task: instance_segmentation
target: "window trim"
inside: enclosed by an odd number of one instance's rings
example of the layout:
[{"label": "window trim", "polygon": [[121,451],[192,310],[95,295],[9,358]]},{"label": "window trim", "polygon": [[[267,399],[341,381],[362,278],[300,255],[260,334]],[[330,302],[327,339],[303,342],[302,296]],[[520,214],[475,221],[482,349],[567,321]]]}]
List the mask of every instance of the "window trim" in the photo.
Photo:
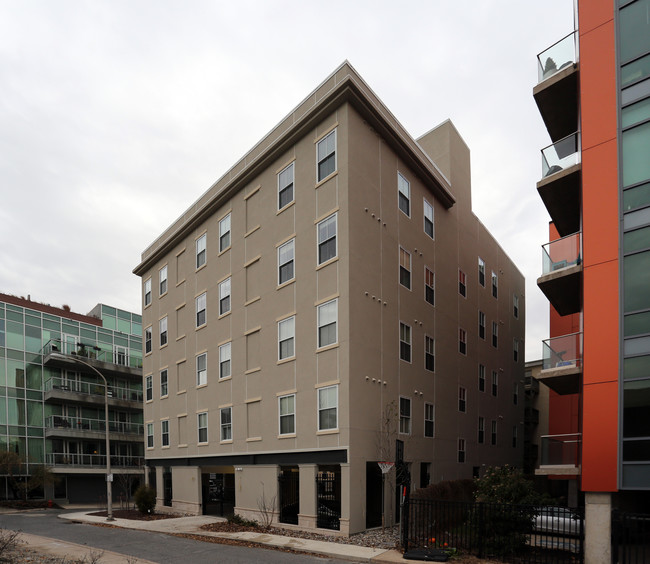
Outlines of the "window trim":
[{"label": "window trim", "polygon": [[144,334],[144,345],[145,355],[151,353],[152,351],[152,325],[147,326],[149,327],[145,327]]},{"label": "window trim", "polygon": [[460,354],[467,355],[467,333],[464,329],[459,327],[459,349],[458,349]]},{"label": "window trim", "polygon": [[[231,228],[232,224],[231,217],[231,212],[229,212],[219,220],[219,253],[223,253],[230,248],[232,243]],[[227,221],[227,230],[222,232],[222,227]],[[227,244],[224,244],[224,241],[227,236]]]},{"label": "window trim", "polygon": [[145,402],[148,402],[153,401],[153,376],[154,375],[150,374],[145,377]]},{"label": "window trim", "polygon": [[[435,373],[435,339],[426,333],[424,336],[425,361],[424,366],[425,370]],[[428,347],[429,343],[432,343],[432,352],[430,352]],[[428,363],[428,358],[431,358],[431,368],[429,368]]]},{"label": "window trim", "polygon": [[467,279],[466,274],[463,270],[459,268],[458,271],[458,285],[459,283],[458,290],[460,295],[465,298],[467,297]]},{"label": "window trim", "polygon": [[482,416],[478,416],[477,429],[477,443],[480,444],[485,444],[485,418]]},{"label": "window trim", "polygon": [[[434,271],[425,266],[425,302],[435,307],[435,275]],[[431,276],[432,285],[428,285],[428,272]],[[427,295],[427,291],[430,291],[431,295],[431,301],[429,300]]]},{"label": "window trim", "polygon": [[[406,435],[410,436],[412,433],[412,402],[410,397],[403,396],[399,396],[399,425],[398,434]],[[403,416],[402,407],[402,400],[408,403],[408,414]],[[404,432],[403,428],[408,425],[408,430]],[[406,424],[403,427],[403,422]],[[403,405],[407,405],[406,403]]]},{"label": "window trim", "polygon": [[[282,361],[291,359],[295,358],[296,354],[295,339],[295,315],[293,315],[278,321],[277,325],[278,345],[278,361]],[[281,327],[291,321],[292,324],[291,336],[281,340]],[[288,342],[290,339],[292,342],[292,354],[285,356],[282,355],[282,344]]]},{"label": "window trim", "polygon": [[486,391],[486,366],[480,363],[479,362],[478,383],[478,389],[481,393]]},{"label": "window trim", "polygon": [[[402,173],[398,171],[397,173],[398,177],[397,179],[398,197],[398,207],[400,211],[410,218],[411,216],[411,197],[410,182]],[[405,202],[406,212],[402,206],[402,202]],[[399,198],[401,194],[402,198]],[[405,188],[405,191],[402,190]]]},{"label": "window trim", "polygon": [[[220,435],[220,443],[229,443],[233,441],[233,427],[232,406],[228,406],[219,409]],[[224,422],[223,418],[225,413],[228,413],[229,421]],[[224,431],[230,436],[224,438]]]},{"label": "window trim", "polygon": [[[231,312],[232,307],[231,300],[232,302],[231,296],[232,288],[230,275],[218,284],[219,302],[219,318]],[[225,288],[227,288],[227,294],[226,292]]]},{"label": "window trim", "polygon": [[[317,306],[317,349],[320,349],[337,344],[338,344],[338,298],[334,298],[323,303]],[[335,305],[335,321],[327,324],[321,325],[320,317],[320,313],[323,308],[334,303]],[[333,324],[334,326],[335,337],[333,342],[329,342],[325,344],[321,344],[321,329],[329,326]]]},{"label": "window trim", "polygon": [[515,293],[513,293],[513,316],[515,319],[519,319],[519,296]]},{"label": "window trim", "polygon": [[143,300],[145,308],[151,305],[152,301],[152,278],[150,277],[144,281],[143,286]]},{"label": "window trim", "polygon": [[[339,428],[339,389],[338,384],[318,388],[317,397],[317,431],[337,431]],[[334,407],[330,406],[321,408],[320,403],[321,393],[331,389],[336,389],[336,399]],[[335,412],[336,423],[334,427],[321,427],[321,411],[329,410],[334,408]]]},{"label": "window trim", "polygon": [[[424,407],[424,438],[435,438],[435,405],[429,402],[425,402]],[[427,435],[427,423],[431,423],[431,433]],[[428,419],[428,408],[430,408],[431,414],[430,412],[431,417]]]},{"label": "window trim", "polygon": [[207,262],[207,232],[204,233],[196,238],[195,245],[195,269],[198,270],[204,266]]},{"label": "window trim", "polygon": [[498,299],[498,275],[493,271],[491,271],[492,279],[491,277],[492,283],[492,296],[497,299]]},{"label": "window trim", "polygon": [[[208,359],[207,361],[208,356],[207,352],[203,352],[196,355],[195,365],[196,387],[201,387],[207,385],[208,381],[207,381]],[[199,362],[202,357],[205,361],[205,365],[202,370],[199,366]]]},{"label": "window trim", "polygon": [[[232,377],[232,353],[231,346],[232,342],[228,342],[219,346],[219,380],[223,380]],[[224,367],[227,362],[228,374],[224,376]],[[224,355],[227,350],[227,358],[223,358],[223,353]]]},{"label": "window trim", "polygon": [[478,312],[479,322],[478,331],[478,335],[480,339],[485,340],[486,338],[486,316],[484,312],[480,310]]},{"label": "window trim", "polygon": [[458,440],[457,444],[458,452],[457,450],[458,455],[457,460],[459,464],[464,464],[466,461],[466,442],[464,438],[459,437]]},{"label": "window trim", "polygon": [[[425,234],[435,241],[434,207],[426,198],[423,198],[423,218],[424,224],[423,228]],[[427,230],[427,220],[431,226],[431,234]],[[430,209],[430,219],[427,214],[427,213]]]},{"label": "window trim", "polygon": [[[277,175],[277,187],[278,191],[277,194],[278,195],[277,204],[278,205],[277,210],[281,211],[295,201],[295,172],[294,161],[281,170]],[[281,175],[289,169],[291,169],[291,182],[285,185],[286,186],[281,186]],[[286,192],[289,188],[291,191],[291,199],[281,206],[282,194]]]},{"label": "window trim", "polygon": [[498,348],[498,324],[496,321],[492,321],[492,345],[494,348]]},{"label": "window trim", "polygon": [[[412,330],[411,326],[401,321],[399,323],[399,344],[400,342],[399,355],[400,361],[406,362],[410,364],[412,361]],[[402,329],[403,327],[406,331],[405,337],[409,340],[403,340],[402,337],[403,332]],[[405,353],[408,358],[404,357]]]},{"label": "window trim", "polygon": [[[278,435],[281,436],[296,435],[296,396],[295,392],[290,394],[286,394],[278,397]],[[282,414],[282,400],[293,397],[293,412]],[[286,418],[290,417],[292,422],[292,430],[287,432],[282,433],[282,426],[283,416],[286,420]]]},{"label": "window trim", "polygon": [[[317,223],[316,230],[317,250],[316,248],[317,266],[319,266],[333,260],[338,257],[338,212],[334,212]],[[321,239],[321,226],[332,219],[334,223],[334,235],[322,240]],[[329,247],[323,247],[333,240],[334,242],[334,254],[322,260],[321,259],[321,247],[329,249]]]},{"label": "window trim", "polygon": [[[277,263],[278,267],[277,276],[277,281],[278,287],[295,279],[295,237],[277,246]],[[282,250],[290,246],[291,248],[291,258],[283,263],[281,260],[281,256]],[[282,271],[283,267],[290,264],[291,264],[291,276],[283,280],[282,277]]]},{"label": "window trim", "polygon": [[483,287],[485,287],[485,275],[486,273],[485,262],[479,255],[478,260],[478,278],[479,284]]},{"label": "window trim", "polygon": [[167,293],[168,289],[168,265],[165,265],[159,269],[159,296],[162,297]]},{"label": "window trim", "polygon": [[464,386],[459,386],[458,391],[458,411],[462,413],[467,413],[467,390]]},{"label": "window trim", "polygon": [[146,424],[146,434],[147,432],[146,440],[147,438],[146,447],[148,449],[152,449],[155,447],[154,434],[154,426],[153,422],[149,422],[147,423]]},{"label": "window trim", "polygon": [[[207,325],[207,292],[204,292],[195,298],[195,326],[197,329],[206,325]],[[200,316],[201,312],[203,315],[203,319],[200,323],[201,318]],[[202,309],[198,309],[202,306]],[[203,302],[203,304],[200,303]]]},{"label": "window trim", "polygon": [[161,348],[168,344],[168,317],[166,316],[159,320],[159,340]]},{"label": "window trim", "polygon": [[498,397],[498,373],[495,369],[492,371],[491,394],[491,395],[495,397]]},{"label": "window trim", "polygon": [[[317,184],[332,176],[338,170],[337,139],[337,129],[335,128],[326,134],[316,142],[316,174]],[[333,150],[325,155],[321,159],[319,156],[319,151],[321,144],[326,143],[331,136],[334,136],[334,146]],[[334,160],[334,167],[332,171],[321,176],[321,164],[326,163],[333,154]]]},{"label": "window trim", "polygon": [[491,420],[491,445],[496,446],[498,445],[498,429],[497,420]]},{"label": "window trim", "polygon": [[[208,432],[209,428],[208,421],[208,411],[203,411],[198,413],[197,414],[197,444],[200,445],[209,443],[209,436]],[[201,441],[201,432],[203,429],[205,432],[205,440]],[[202,427],[201,422],[203,415],[205,419],[205,423]]]},{"label": "window trim", "polygon": [[[413,289],[412,288],[411,278],[412,266],[412,260],[411,253],[409,252],[401,246],[399,246],[399,284],[409,290]],[[407,265],[403,264],[403,262],[407,262]],[[404,257],[404,261],[402,260]]]},{"label": "window trim", "polygon": [[[167,448],[170,446],[169,425],[169,419],[161,420],[161,448]],[[164,430],[166,426],[166,431]]]},{"label": "window trim", "polygon": [[[169,393],[169,378],[168,369],[164,369],[160,370],[160,398],[168,397]],[[163,386],[163,374],[165,374],[164,385],[164,389]]]}]

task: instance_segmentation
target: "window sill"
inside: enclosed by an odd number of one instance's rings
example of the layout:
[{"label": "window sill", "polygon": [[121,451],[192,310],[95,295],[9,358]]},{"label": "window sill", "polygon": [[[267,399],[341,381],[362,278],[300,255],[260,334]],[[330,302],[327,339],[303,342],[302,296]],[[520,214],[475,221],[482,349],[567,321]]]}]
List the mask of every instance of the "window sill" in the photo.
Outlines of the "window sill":
[{"label": "window sill", "polygon": [[145,404],[149,404],[153,403],[153,399],[148,399],[150,400],[146,400],[145,403]]},{"label": "window sill", "polygon": [[207,322],[195,328],[195,331],[198,331],[206,327],[207,326]]},{"label": "window sill", "polygon": [[279,439],[293,439],[297,437],[297,435],[294,431],[294,433],[279,435],[276,437]]},{"label": "window sill", "polygon": [[179,444],[175,446],[177,446],[177,448],[186,448],[189,446],[186,444]]},{"label": "window sill", "polygon": [[204,447],[209,446],[209,442],[203,442],[201,443],[197,443],[197,446],[200,447]]},{"label": "window sill", "polygon": [[198,272],[206,268],[207,266],[207,261],[200,266],[201,267],[196,268],[195,272]]},{"label": "window sill", "polygon": [[185,389],[177,391],[177,395],[185,394],[187,391],[188,390]]},{"label": "window sill", "polygon": [[206,382],[205,384],[201,384],[196,386],[196,389],[199,389],[207,387],[208,385]]},{"label": "window sill", "polygon": [[295,283],[296,279],[295,277],[291,279],[278,285],[277,284],[276,290],[278,290]]},{"label": "window sill", "polygon": [[338,175],[339,172],[338,169],[316,183],[315,188],[316,189],[317,189],[330,180]]},{"label": "window sill", "polygon": [[294,354],[294,356],[287,358],[278,360],[276,364],[279,365],[280,365],[295,361],[296,360],[296,356]]},{"label": "window sill", "polygon": [[166,445],[161,446],[162,451],[163,450],[167,450],[171,448],[170,447],[169,445],[164,446]]},{"label": "window sill", "polygon": [[165,344],[160,346],[159,348],[162,349],[167,348],[168,344],[169,343],[165,343]]},{"label": "window sill", "polygon": [[160,299],[168,295],[168,291],[163,292],[165,293],[159,294],[159,299]]},{"label": "window sill", "polygon": [[185,338],[185,334],[181,335],[180,335],[175,339],[176,341],[177,342]]},{"label": "window sill", "polygon": [[163,399],[168,399],[169,395],[170,394],[164,394],[166,395],[161,395],[160,397],[161,401]]},{"label": "window sill", "polygon": [[229,246],[219,252],[217,256],[218,257],[222,256],[224,254],[232,248],[232,245],[229,245]]},{"label": "window sill", "polygon": [[257,296],[244,303],[244,305],[245,307],[250,305],[260,300],[262,298],[259,296]]},{"label": "window sill", "polygon": [[339,429],[337,428],[335,429],[321,430],[317,431],[317,436],[339,434]]},{"label": "window sill", "polygon": [[184,283],[185,283],[186,279],[181,279],[183,280],[179,280],[176,284],[176,287],[178,287]]},{"label": "window sill", "polygon": [[218,382],[223,382],[227,381],[232,380],[232,374],[231,376],[223,377],[224,378],[219,378]]},{"label": "window sill", "polygon": [[230,315],[232,311],[233,310],[230,310],[224,313],[219,315],[218,318],[219,320],[224,318]]},{"label": "window sill", "polygon": [[339,347],[339,343],[337,342],[317,349],[315,354],[317,354],[331,350]]},{"label": "window sill", "polygon": [[336,256],[332,258],[318,265],[317,264],[316,271],[317,271],[336,262],[338,262],[339,258],[340,257]]},{"label": "window sill", "polygon": [[278,215],[295,205],[295,199],[294,199],[276,212],[276,215]]},{"label": "window sill", "polygon": [[245,232],[244,238],[246,238],[253,234],[255,232],[260,229],[260,227],[262,226],[258,225],[254,227],[246,233]]},{"label": "window sill", "polygon": [[251,437],[246,439],[246,442],[257,442],[262,441],[262,437]]},{"label": "window sill", "polygon": [[233,440],[231,439],[227,440],[220,441],[220,444],[232,444],[233,442]]},{"label": "window sill", "polygon": [[257,367],[245,371],[244,374],[247,375],[257,372],[261,371],[261,367]]}]

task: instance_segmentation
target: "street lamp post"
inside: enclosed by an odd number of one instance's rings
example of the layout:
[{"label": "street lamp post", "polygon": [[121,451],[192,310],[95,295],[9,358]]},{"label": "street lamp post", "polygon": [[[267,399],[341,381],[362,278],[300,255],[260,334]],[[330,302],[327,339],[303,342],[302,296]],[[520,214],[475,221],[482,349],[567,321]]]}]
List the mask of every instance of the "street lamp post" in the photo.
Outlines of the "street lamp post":
[{"label": "street lamp post", "polygon": [[106,468],[107,511],[107,521],[113,521],[112,498],[112,479],[110,457],[109,413],[108,402],[108,384],[106,379],[102,373],[90,364],[80,359],[76,356],[69,356],[54,352],[50,353],[51,357],[66,361],[72,361],[83,365],[87,367],[97,374],[103,381],[105,386],[104,397],[105,416]]}]

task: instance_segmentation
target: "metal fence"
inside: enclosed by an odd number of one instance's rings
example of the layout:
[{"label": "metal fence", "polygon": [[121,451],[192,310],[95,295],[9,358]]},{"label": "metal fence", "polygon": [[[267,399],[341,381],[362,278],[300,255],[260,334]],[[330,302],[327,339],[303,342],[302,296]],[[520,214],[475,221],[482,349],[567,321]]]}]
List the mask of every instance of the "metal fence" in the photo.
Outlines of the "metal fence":
[{"label": "metal fence", "polygon": [[330,472],[323,472],[317,476],[316,480],[317,498],[317,527],[333,530],[340,530],[341,504],[341,477],[340,473]]},{"label": "metal fence", "polygon": [[644,564],[650,561],[650,514],[639,514],[613,510],[612,515],[612,564]]},{"label": "metal fence", "polygon": [[426,499],[406,499],[404,505],[404,520],[402,526],[402,544],[405,551],[432,552],[456,549],[463,552],[474,554],[480,558],[494,558],[511,563],[529,564],[582,563],[584,559],[584,511],[579,509],[483,503],[442,501]]},{"label": "metal fence", "polygon": [[279,522],[284,523],[298,525],[299,497],[299,473],[292,471],[285,471],[278,475],[279,507]]}]

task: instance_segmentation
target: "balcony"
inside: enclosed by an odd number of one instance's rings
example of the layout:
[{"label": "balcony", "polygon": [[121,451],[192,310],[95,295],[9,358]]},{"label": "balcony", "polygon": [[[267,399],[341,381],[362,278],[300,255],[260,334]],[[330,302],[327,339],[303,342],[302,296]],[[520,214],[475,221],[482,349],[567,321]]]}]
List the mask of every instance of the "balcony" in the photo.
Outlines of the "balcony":
[{"label": "balcony", "polygon": [[581,233],[577,233],[551,242],[543,246],[543,274],[537,281],[538,286],[546,296],[558,313],[562,316],[579,312],[582,306],[582,271],[581,246]]},{"label": "balcony", "polygon": [[[94,454],[49,453],[48,453],[46,455],[46,464],[55,469],[60,468],[73,469],[71,468],[88,469],[96,469],[100,472],[106,472],[106,455]],[[142,468],[145,462],[144,457],[138,456],[127,456],[111,455],[111,469],[129,468],[130,469]]]},{"label": "balcony", "polygon": [[573,434],[547,435],[541,437],[541,460],[540,467],[535,470],[536,475],[580,475],[580,459],[581,437],[581,433],[571,433]]},{"label": "balcony", "polygon": [[[55,377],[44,381],[44,401],[60,403],[81,403],[91,405],[104,405],[104,387],[103,383],[86,382]],[[109,384],[108,397],[109,407],[139,411],[143,409],[143,390],[113,386]]]},{"label": "balcony", "polygon": [[[48,416],[45,421],[45,438],[59,437],[57,438],[85,439],[89,440],[96,439],[101,440],[105,439],[105,420],[76,417],[55,416]],[[144,424],[114,421],[109,421],[109,429],[112,440],[142,442],[144,434]]]},{"label": "balcony", "polygon": [[537,184],[537,189],[560,235],[565,236],[580,230],[581,200],[581,149],[579,132],[574,132],[542,150],[542,179]]},{"label": "balcony", "polygon": [[580,389],[580,378],[582,374],[582,333],[575,333],[549,339],[543,341],[543,367],[537,378],[558,394],[563,395],[578,393]]},{"label": "balcony", "polygon": [[578,123],[578,65],[577,32],[573,32],[548,48],[537,56],[538,64],[538,83],[533,90],[533,95],[550,136],[553,141],[560,139],[575,131]]}]

